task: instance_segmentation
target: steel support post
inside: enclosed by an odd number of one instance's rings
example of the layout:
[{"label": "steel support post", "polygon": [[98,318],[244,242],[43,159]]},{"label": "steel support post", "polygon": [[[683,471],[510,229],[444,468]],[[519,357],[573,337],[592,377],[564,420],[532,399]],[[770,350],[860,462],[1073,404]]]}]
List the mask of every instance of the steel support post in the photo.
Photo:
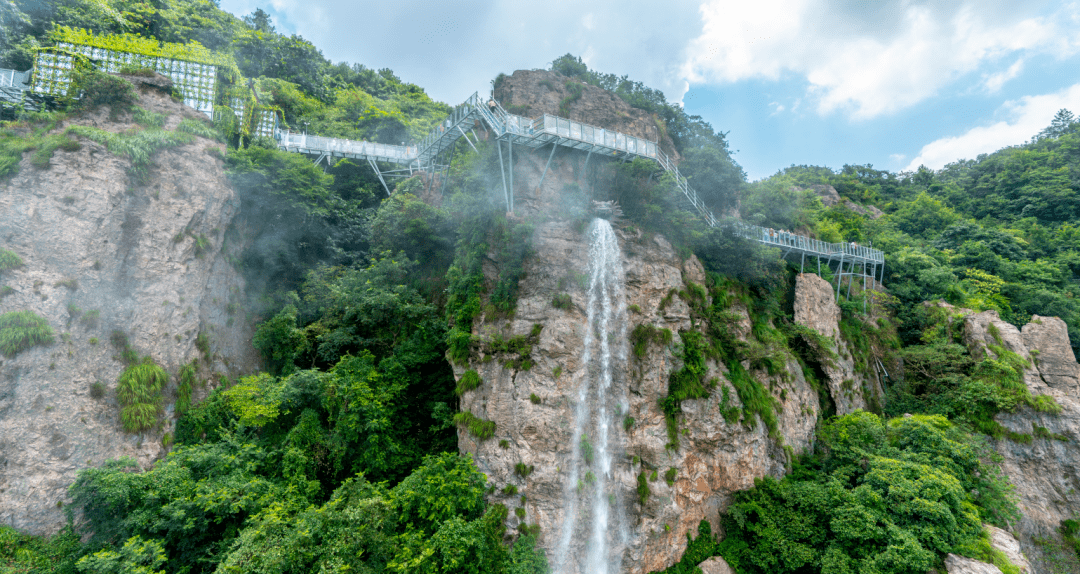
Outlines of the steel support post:
[{"label": "steel support post", "polygon": [[843,273],[844,252],[841,250],[838,269],[836,289],[837,289],[837,302],[839,302],[840,294],[840,283]]},{"label": "steel support post", "polygon": [[479,153],[476,147],[475,146],[464,131],[459,125],[457,128],[464,138],[469,144],[472,149],[478,153]]},{"label": "steel support post", "polygon": [[371,166],[387,193],[389,198],[391,194],[390,191],[375,161],[369,158],[368,159],[369,165]]},{"label": "steel support post", "polygon": [[553,144],[553,146],[548,160],[538,184],[537,189],[538,193],[545,177],[548,171],[556,149],[558,146],[558,140],[556,139]]},{"label": "steel support post", "polygon": [[509,155],[508,169],[509,173],[509,212],[513,213],[514,199],[514,179],[513,164],[512,141],[513,137],[512,134],[508,137]]},{"label": "steel support post", "polygon": [[803,252],[801,258],[800,270],[800,274],[804,274],[805,256],[805,252]]},{"label": "steel support post", "polygon": [[507,186],[505,169],[503,166],[503,157],[501,151],[501,142],[497,138],[495,142],[497,146],[500,163],[500,170],[502,177],[502,181],[504,189],[504,196],[507,206],[507,211],[510,212],[510,201],[509,194],[507,190]]}]

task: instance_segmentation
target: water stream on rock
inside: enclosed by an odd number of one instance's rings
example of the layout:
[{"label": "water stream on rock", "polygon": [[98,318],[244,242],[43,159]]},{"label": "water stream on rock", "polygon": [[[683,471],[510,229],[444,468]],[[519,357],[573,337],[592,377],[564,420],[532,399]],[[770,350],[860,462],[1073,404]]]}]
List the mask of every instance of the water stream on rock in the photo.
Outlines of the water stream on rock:
[{"label": "water stream on rock", "polygon": [[576,395],[575,421],[567,479],[564,488],[564,515],[555,555],[555,573],[619,574],[623,549],[630,539],[620,493],[613,471],[614,455],[623,451],[622,438],[618,431],[618,418],[627,406],[625,385],[619,384],[627,360],[626,347],[627,324],[622,257],[617,238],[609,221],[597,217],[590,226],[589,277],[587,307],[587,321],[582,360],[584,371]]}]

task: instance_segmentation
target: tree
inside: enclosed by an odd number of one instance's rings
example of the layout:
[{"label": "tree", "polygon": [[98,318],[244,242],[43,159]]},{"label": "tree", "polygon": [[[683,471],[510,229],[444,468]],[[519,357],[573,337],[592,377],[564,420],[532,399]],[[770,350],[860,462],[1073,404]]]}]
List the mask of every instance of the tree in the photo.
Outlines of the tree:
[{"label": "tree", "polygon": [[1078,123],[1076,118],[1073,113],[1063,107],[1056,113],[1049,126],[1043,130],[1034,138],[1035,140],[1048,139],[1055,139],[1071,131],[1076,127],[1073,125]]},{"label": "tree", "polygon": [[272,23],[271,16],[260,8],[258,8],[249,15],[243,17],[244,23],[252,30],[266,34],[274,34],[276,30]]}]

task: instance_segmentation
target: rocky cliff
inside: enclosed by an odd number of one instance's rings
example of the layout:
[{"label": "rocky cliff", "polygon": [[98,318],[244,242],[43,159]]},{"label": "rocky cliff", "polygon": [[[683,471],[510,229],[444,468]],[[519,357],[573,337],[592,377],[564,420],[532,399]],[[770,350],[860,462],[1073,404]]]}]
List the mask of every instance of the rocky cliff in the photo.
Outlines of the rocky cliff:
[{"label": "rocky cliff", "polygon": [[[811,448],[823,402],[795,357],[787,355],[782,371],[771,376],[765,369],[750,369],[750,374],[768,389],[780,406],[774,437],[760,420],[730,422],[723,414],[742,407],[725,367],[709,359],[704,379],[718,382],[707,398],[683,401],[678,421],[679,446],[673,449],[659,400],[668,394],[670,373],[681,368],[682,333],[705,330],[684,299],[673,294],[707,282],[697,258],[682,260],[662,236],[644,233],[632,226],[616,227],[622,254],[629,331],[640,325],[671,332],[671,342],[653,341],[641,357],[624,351],[625,361],[616,367],[613,396],[627,396],[626,403],[610,406],[633,420],[621,430],[611,481],[632,525],[622,562],[624,572],[642,573],[665,568],[680,559],[689,533],[705,518],[715,527],[733,492],[751,487],[757,477],[784,475],[791,456]],[[581,357],[586,338],[587,291],[585,282],[589,269],[589,245],[581,207],[565,192],[582,179],[580,157],[558,153],[541,187],[537,185],[544,163],[537,157],[523,153],[515,176],[520,193],[515,216],[534,222],[533,252],[526,265],[513,318],[481,317],[474,325],[474,352],[468,364],[455,366],[457,378],[475,370],[482,382],[461,397],[461,410],[496,424],[493,437],[481,439],[465,428],[459,430],[459,449],[472,454],[497,490],[490,498],[511,508],[508,527],[540,526],[542,544],[551,557],[565,516],[563,500],[574,444],[572,429],[579,386],[588,369]],[[842,413],[864,407],[882,396],[878,380],[855,371],[853,351],[840,335],[833,286],[813,274],[799,276],[796,291],[796,319],[826,337],[836,358],[825,365],[830,399]],[[740,341],[752,338],[752,322],[745,304],[733,303],[731,329]],[[528,360],[493,349],[515,337],[530,343]],[[640,504],[638,479],[644,473],[650,494]],[[493,259],[484,269],[491,287],[498,275]],[[590,188],[600,197],[607,191],[602,177]],[[574,551],[579,553],[586,542],[577,539]],[[569,296],[567,301],[552,303],[558,295]]]},{"label": "rocky cliff", "polygon": [[996,420],[1008,430],[1030,440],[999,440],[996,445],[997,452],[1003,457],[1003,468],[1016,488],[1022,517],[1014,528],[1036,574],[1080,571],[1075,553],[1062,545],[1059,531],[1062,521],[1080,517],[1080,368],[1071,349],[1065,323],[1056,317],[1035,316],[1021,330],[1001,320],[994,310],[980,313],[965,312],[963,318],[965,342],[974,354],[995,353],[993,346],[1003,347],[1030,361],[1023,380],[1032,394],[1051,396],[1061,408],[1060,413],[1038,412],[1025,406],[1015,412],[998,414]]},{"label": "rocky cliff", "polygon": [[[160,426],[144,434],[126,434],[121,429],[114,387],[123,368],[113,333],[122,333],[138,356],[149,356],[173,376],[184,365],[196,360],[200,384],[195,386],[195,399],[207,392],[205,383],[216,384],[218,374],[234,374],[258,367],[258,359],[250,345],[251,329],[241,306],[244,282],[229,262],[224,240],[241,202],[225,180],[221,157],[225,145],[197,137],[192,143],[158,151],[144,180],[130,177],[131,162],[90,141],[80,138],[81,150],[57,150],[46,168],[38,169],[24,157],[18,174],[0,186],[0,247],[18,255],[24,264],[4,272],[0,312],[30,310],[47,319],[56,337],[52,345],[34,347],[0,362],[0,522],[31,533],[50,533],[64,524],[63,502],[77,471],[120,456],[134,456],[143,468],[164,453],[163,439],[171,427],[176,383],[172,377],[166,392]],[[137,105],[167,116],[164,129],[174,129],[183,117],[198,119],[199,114],[146,85]],[[128,112],[111,119],[108,108],[61,122],[56,132],[73,125],[91,125],[117,134],[135,127]]]}]

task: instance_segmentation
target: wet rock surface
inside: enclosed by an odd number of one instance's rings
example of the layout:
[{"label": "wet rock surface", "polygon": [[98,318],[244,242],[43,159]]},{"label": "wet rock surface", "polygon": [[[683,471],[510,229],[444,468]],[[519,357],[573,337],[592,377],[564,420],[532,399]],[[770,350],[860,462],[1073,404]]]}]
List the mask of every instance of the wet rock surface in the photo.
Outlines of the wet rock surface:
[{"label": "wet rock surface", "polygon": [[[618,233],[624,257],[626,299],[631,329],[641,323],[672,331],[672,344],[650,343],[642,358],[628,351],[614,394],[628,397],[625,405],[610,405],[633,419],[621,433],[611,480],[632,525],[622,562],[624,572],[642,573],[665,568],[679,559],[686,546],[686,533],[695,531],[702,518],[711,521],[716,531],[719,513],[728,506],[732,492],[752,487],[755,477],[784,475],[788,458],[784,445],[797,454],[811,447],[820,402],[794,358],[787,363],[788,373],[770,378],[765,372],[754,372],[784,407],[778,418],[777,440],[760,420],[728,423],[720,413],[724,387],[728,387],[728,408],[741,408],[737,394],[725,377],[725,369],[709,361],[707,379],[716,378],[718,385],[708,398],[684,401],[678,424],[679,447],[672,449],[659,399],[667,395],[669,374],[682,365],[676,350],[681,343],[680,332],[695,329],[688,305],[671,291],[686,290],[687,282],[705,277],[696,258],[681,262],[668,242],[661,237],[623,228]],[[496,423],[495,437],[483,441],[459,429],[459,447],[472,455],[498,491],[491,501],[526,509],[525,523],[541,525],[541,545],[551,554],[564,517],[563,494],[571,452],[575,397],[586,371],[582,362],[586,301],[580,278],[588,273],[587,242],[582,231],[566,220],[552,220],[536,225],[533,256],[528,262],[513,320],[477,320],[473,334],[483,340],[529,334],[535,323],[544,327],[531,351],[531,369],[512,368],[502,354],[475,356],[468,366],[454,367],[459,378],[468,367],[479,372],[483,384],[461,397],[461,409]],[[568,310],[553,307],[553,296],[565,292],[573,303]],[[638,476],[644,474],[649,493],[643,505],[638,501]],[[519,462],[534,469],[525,477],[514,470]],[[500,491],[511,483],[518,493],[504,496]],[[509,527],[517,528],[519,520],[511,512]],[[742,309],[742,320],[749,335],[749,320]],[[675,468],[669,483],[665,474]]]}]

